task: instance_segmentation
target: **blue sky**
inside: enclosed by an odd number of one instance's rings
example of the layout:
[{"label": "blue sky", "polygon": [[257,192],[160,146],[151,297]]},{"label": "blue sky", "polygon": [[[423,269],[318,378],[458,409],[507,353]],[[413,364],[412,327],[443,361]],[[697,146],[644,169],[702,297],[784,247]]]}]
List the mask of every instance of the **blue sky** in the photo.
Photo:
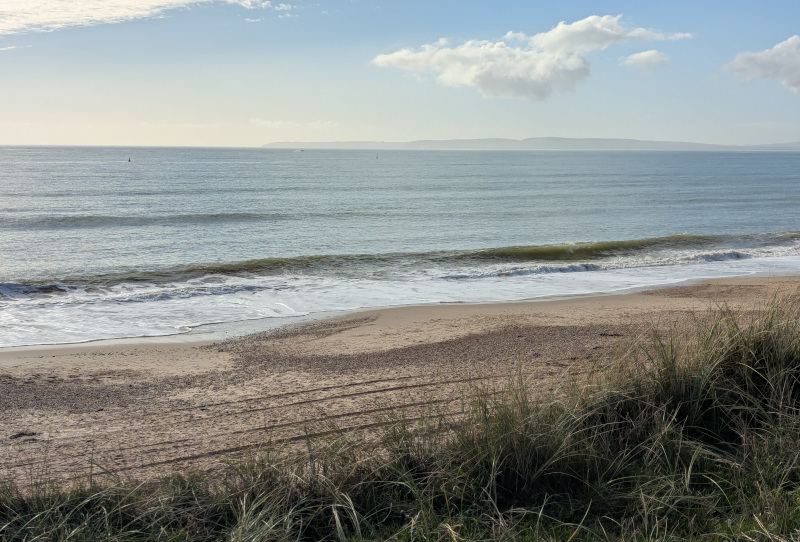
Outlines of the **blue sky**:
[{"label": "blue sky", "polygon": [[750,2],[695,1],[645,2],[524,2],[325,0],[313,1],[217,0],[0,0],[0,144],[256,146],[273,141],[406,140],[497,137],[613,137],[737,144],[800,141],[800,3],[795,0]]}]

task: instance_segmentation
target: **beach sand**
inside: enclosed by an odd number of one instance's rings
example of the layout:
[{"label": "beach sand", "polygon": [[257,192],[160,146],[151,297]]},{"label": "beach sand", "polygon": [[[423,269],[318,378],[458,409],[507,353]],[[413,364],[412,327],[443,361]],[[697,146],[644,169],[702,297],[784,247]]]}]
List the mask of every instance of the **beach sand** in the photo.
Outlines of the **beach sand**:
[{"label": "beach sand", "polygon": [[720,280],[631,294],[536,302],[419,306],[367,311],[217,343],[153,341],[0,349],[0,476],[23,486],[49,481],[85,481],[108,472],[135,480],[177,471],[212,469],[268,443],[303,443],[308,435],[324,434],[334,430],[354,432],[375,430],[381,420],[402,409],[410,420],[430,409],[456,413],[465,407],[465,399],[476,386],[495,386],[520,374],[530,381],[532,389],[544,397],[607,366],[610,360],[656,327],[686,321],[724,303],[735,309],[748,310],[766,305],[775,294],[795,294],[800,286],[798,277],[758,277]]}]

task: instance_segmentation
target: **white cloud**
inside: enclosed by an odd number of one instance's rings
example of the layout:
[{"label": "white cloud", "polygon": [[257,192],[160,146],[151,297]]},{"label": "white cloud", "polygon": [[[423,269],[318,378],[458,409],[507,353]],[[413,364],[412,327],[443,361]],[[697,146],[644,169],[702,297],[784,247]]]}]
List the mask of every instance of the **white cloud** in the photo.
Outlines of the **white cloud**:
[{"label": "white cloud", "polygon": [[225,0],[225,3],[239,5],[247,9],[260,9],[267,8],[271,6],[271,0]]},{"label": "white cloud", "polygon": [[33,31],[50,31],[73,26],[83,26],[107,23],[114,23],[157,16],[168,10],[202,4],[208,4],[216,2],[237,5],[247,9],[261,9],[271,7],[272,3],[268,0],[3,0],[0,4],[0,34],[15,34]]},{"label": "white cloud", "polygon": [[402,49],[393,53],[377,55],[372,62],[380,66],[393,67],[416,72],[433,72],[443,85],[476,87],[485,97],[507,97],[531,100],[544,100],[555,90],[564,91],[573,90],[577,84],[587,79],[590,73],[590,65],[584,54],[592,51],[605,49],[614,44],[636,40],[648,41],[687,38],[690,34],[677,34],[667,35],[642,28],[631,28],[620,23],[621,16],[592,16],[570,24],[562,22],[549,31],[529,37],[522,33],[508,32],[503,41],[471,40],[452,48],[444,38],[435,43],[423,45],[421,50]]},{"label": "white cloud", "polygon": [[738,54],[733,61],[723,66],[723,70],[736,75],[745,83],[749,83],[758,78],[776,79],[787,88],[794,92],[800,92],[800,36],[795,35],[769,49],[759,52],[747,52]]},{"label": "white cloud", "polygon": [[517,32],[509,31],[504,37],[505,39],[510,40],[522,41],[526,41],[529,39],[528,38],[525,34],[521,32]]},{"label": "white cloud", "polygon": [[652,67],[665,65],[669,63],[669,56],[664,53],[657,50],[649,50],[630,55],[622,60],[622,64],[628,66],[645,70]]},{"label": "white cloud", "polygon": [[286,4],[282,3],[277,5],[273,8],[277,11],[289,11],[293,9],[293,6]]},{"label": "white cloud", "polygon": [[6,47],[0,47],[0,51],[7,51],[12,50],[16,48],[16,46],[8,46]]},{"label": "white cloud", "polygon": [[594,15],[573,23],[560,22],[557,26],[550,31],[534,35],[530,40],[531,44],[545,51],[573,53],[587,52],[604,49],[614,44],[634,40],[650,41],[667,39],[663,34],[642,28],[627,28],[619,23],[621,16],[598,16]]}]

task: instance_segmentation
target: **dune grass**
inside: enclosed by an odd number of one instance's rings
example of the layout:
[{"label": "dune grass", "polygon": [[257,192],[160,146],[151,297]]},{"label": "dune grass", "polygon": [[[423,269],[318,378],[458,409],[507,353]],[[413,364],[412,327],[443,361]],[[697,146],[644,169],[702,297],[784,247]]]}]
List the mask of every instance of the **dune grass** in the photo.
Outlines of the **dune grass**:
[{"label": "dune grass", "polygon": [[341,434],[308,441],[304,453],[276,447],[229,465],[222,474],[174,476],[137,485],[122,480],[66,489],[46,485],[24,492],[8,482],[0,488],[0,540],[222,540],[239,541],[298,540],[800,540],[800,303],[784,298],[746,318],[723,307],[684,327],[690,331],[657,332],[634,348],[609,371],[554,398],[537,398],[522,378],[505,384],[502,389],[475,390],[461,418],[431,414],[411,423],[400,413],[385,423],[378,441]]}]

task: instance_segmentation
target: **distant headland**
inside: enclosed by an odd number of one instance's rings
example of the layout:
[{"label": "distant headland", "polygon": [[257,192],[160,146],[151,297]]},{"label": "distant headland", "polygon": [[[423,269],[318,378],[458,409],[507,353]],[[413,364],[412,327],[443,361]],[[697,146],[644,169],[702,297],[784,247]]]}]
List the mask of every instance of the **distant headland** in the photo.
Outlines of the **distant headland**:
[{"label": "distant headland", "polygon": [[268,148],[325,149],[426,150],[623,150],[730,151],[800,151],[800,142],[757,145],[724,145],[684,142],[642,140],[630,139],[540,137],[517,140],[501,138],[430,140],[419,140],[407,142],[361,141],[305,142],[274,142],[262,146]]}]

